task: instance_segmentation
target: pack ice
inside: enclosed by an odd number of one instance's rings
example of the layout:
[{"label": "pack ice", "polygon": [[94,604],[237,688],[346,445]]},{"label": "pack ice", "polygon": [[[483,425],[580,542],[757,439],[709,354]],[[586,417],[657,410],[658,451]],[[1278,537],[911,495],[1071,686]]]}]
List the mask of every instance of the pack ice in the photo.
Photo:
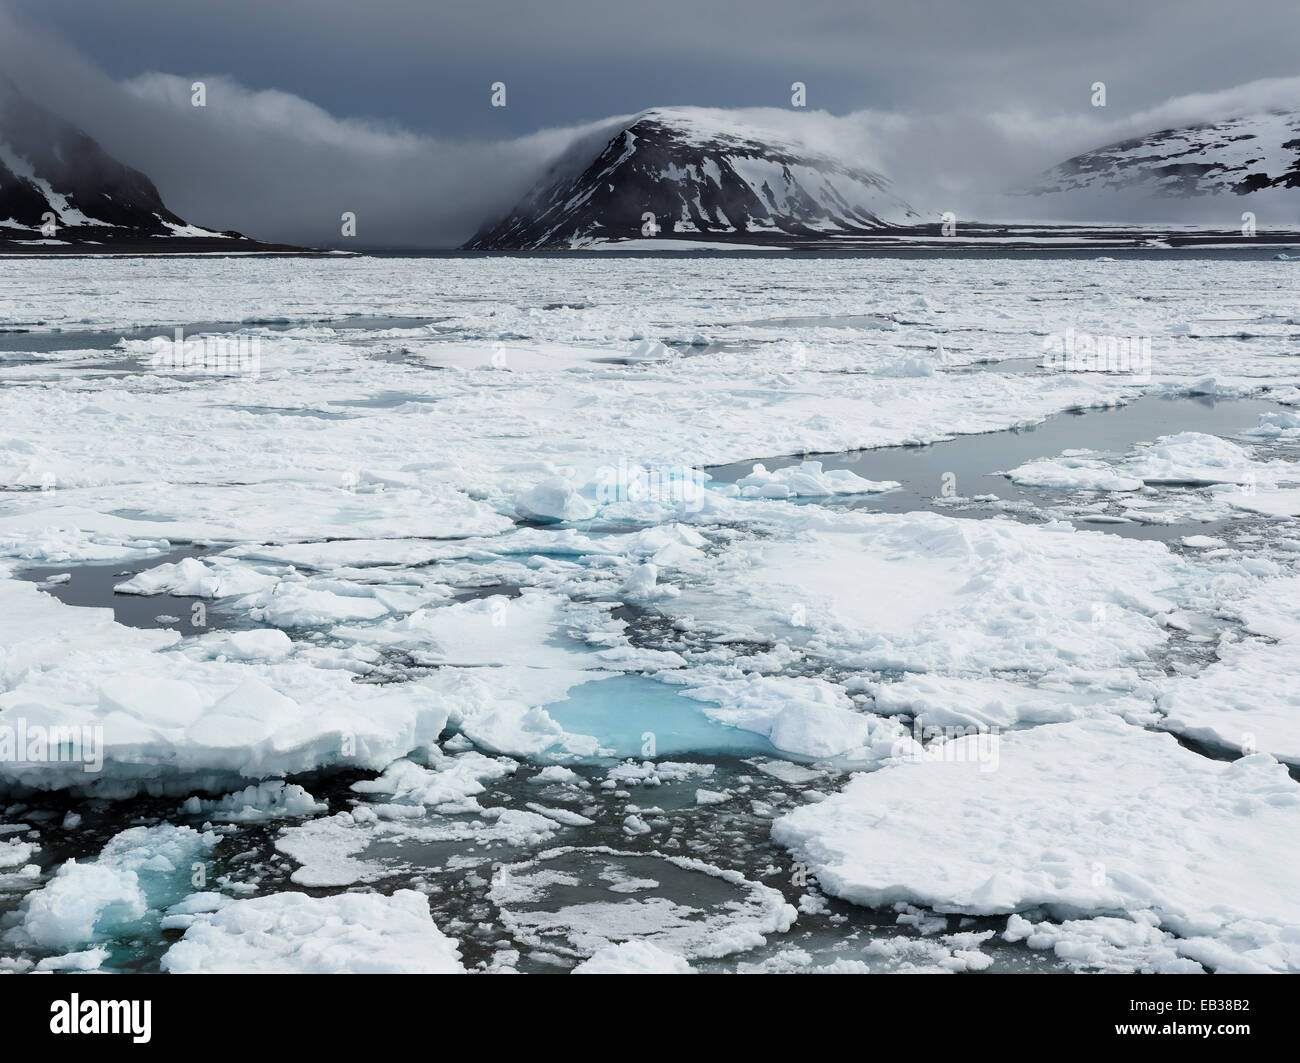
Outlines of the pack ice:
[{"label": "pack ice", "polygon": [[[2,261],[5,329],[0,355],[0,969],[226,971],[1300,970],[1296,859],[1298,497],[1293,270],[1244,259],[433,259],[331,260],[128,260]],[[1150,376],[1040,367],[1043,338],[1068,329],[1152,339]],[[229,322],[208,337],[256,345],[256,362],[218,373],[155,366],[151,333],[192,321]]]}]

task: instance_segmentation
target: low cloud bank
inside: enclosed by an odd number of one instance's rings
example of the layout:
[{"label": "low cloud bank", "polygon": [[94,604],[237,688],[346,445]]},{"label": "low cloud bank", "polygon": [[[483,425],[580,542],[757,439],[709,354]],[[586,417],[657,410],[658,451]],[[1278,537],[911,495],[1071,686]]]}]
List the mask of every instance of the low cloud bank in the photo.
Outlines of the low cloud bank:
[{"label": "low cloud bank", "polygon": [[[0,65],[21,89],[45,107],[79,124],[116,157],[150,175],[172,210],[198,225],[239,230],[262,239],[332,247],[455,247],[507,209],[576,143],[595,152],[628,116],[543,131],[512,140],[448,141],[419,135],[382,121],[337,117],[298,96],[274,90],[252,90],[224,76],[153,73],[118,83],[55,38],[0,10]],[[737,120],[800,140],[811,149],[878,170],[892,179],[900,195],[930,217],[951,210],[962,219],[1009,220],[1186,221],[1231,228],[1244,202],[1171,201],[1159,204],[1135,196],[1011,198],[1005,192],[1030,185],[1039,172],[1076,153],[1155,130],[1277,108],[1294,109],[1300,97],[1300,78],[1262,80],[1223,92],[1179,97],[1140,113],[1113,117],[1107,108],[1084,108],[1070,115],[964,109],[940,114],[904,114],[867,110],[837,117],[823,112],[763,108],[728,112]],[[343,213],[356,215],[356,237],[342,236]],[[207,106],[193,107],[193,82],[203,81]]]}]

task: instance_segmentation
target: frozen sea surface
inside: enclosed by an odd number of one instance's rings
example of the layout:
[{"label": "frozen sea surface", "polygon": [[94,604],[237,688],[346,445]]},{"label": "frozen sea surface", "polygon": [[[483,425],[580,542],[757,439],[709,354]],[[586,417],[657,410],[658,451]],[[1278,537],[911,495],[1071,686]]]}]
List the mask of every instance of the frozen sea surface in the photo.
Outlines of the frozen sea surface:
[{"label": "frozen sea surface", "polygon": [[[0,267],[0,970],[774,971],[1300,970],[1300,866],[1285,841],[1300,829],[1299,605],[1300,277],[1263,258],[796,258],[192,260],[31,260]],[[1064,334],[1149,341],[1150,364],[1116,373],[1045,359]]]}]

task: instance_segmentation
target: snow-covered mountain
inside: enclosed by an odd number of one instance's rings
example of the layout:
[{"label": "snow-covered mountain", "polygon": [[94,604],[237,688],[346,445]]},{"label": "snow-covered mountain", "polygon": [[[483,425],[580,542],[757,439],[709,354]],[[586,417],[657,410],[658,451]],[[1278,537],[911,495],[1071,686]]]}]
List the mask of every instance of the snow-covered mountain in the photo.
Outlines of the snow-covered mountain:
[{"label": "snow-covered mountain", "polygon": [[1035,194],[1116,189],[1129,189],[1160,196],[1192,196],[1230,193],[1245,194],[1265,189],[1300,187],[1300,111],[1273,111],[1173,129],[1166,129],[1092,150],[1069,159],[1043,174],[1030,191]]},{"label": "snow-covered mountain", "polygon": [[167,208],[150,178],[112,157],[86,132],[31,99],[0,75],[0,246],[10,250],[50,250],[103,246],[107,249],[128,246],[133,250],[193,248],[211,249],[237,245],[263,247],[234,232],[220,232],[189,224]]},{"label": "snow-covered mountain", "polygon": [[590,143],[569,151],[505,217],[489,222],[464,247],[476,250],[567,248],[651,236],[681,239],[733,239],[739,234],[783,239],[861,234],[921,221],[916,212],[893,192],[884,176],[808,150],[785,136],[740,123],[725,112],[693,108],[647,110],[616,131],[593,157]]}]

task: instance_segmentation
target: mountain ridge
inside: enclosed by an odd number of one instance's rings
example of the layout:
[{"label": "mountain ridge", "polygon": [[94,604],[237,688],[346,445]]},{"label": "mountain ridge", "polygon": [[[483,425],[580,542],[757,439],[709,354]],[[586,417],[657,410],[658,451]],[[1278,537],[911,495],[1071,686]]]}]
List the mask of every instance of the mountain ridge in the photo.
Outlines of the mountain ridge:
[{"label": "mountain ridge", "polygon": [[287,245],[263,244],[233,230],[219,231],[190,224],[168,208],[150,177],[113,157],[87,132],[28,97],[9,79],[0,74],[0,253],[115,252],[135,253],[188,251],[195,252],[302,251]]},{"label": "mountain ridge", "polygon": [[1225,194],[1246,195],[1259,191],[1300,187],[1300,111],[1273,109],[1229,118],[1162,129],[1095,148],[1067,159],[1039,175],[1039,183],[1025,190],[1024,194],[1043,195],[1084,190],[1137,190],[1164,197],[1188,197]]}]

